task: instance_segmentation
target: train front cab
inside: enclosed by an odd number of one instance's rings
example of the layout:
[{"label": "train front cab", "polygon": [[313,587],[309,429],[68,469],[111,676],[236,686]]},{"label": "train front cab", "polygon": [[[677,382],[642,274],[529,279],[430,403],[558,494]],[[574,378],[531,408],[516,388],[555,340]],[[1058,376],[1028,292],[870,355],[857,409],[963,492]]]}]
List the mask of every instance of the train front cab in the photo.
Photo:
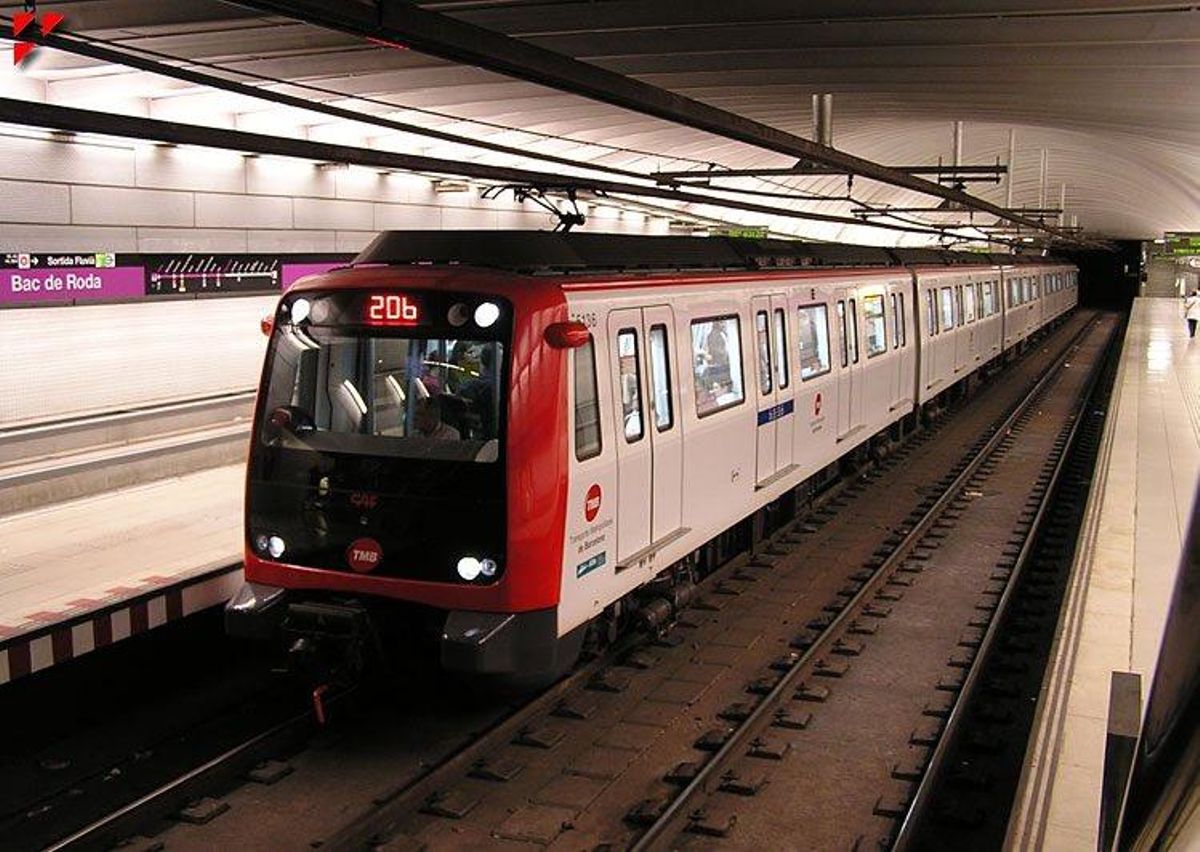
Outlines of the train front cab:
[{"label": "train front cab", "polygon": [[358,662],[375,644],[387,652],[427,656],[432,642],[446,668],[482,673],[555,670],[565,652],[557,634],[558,562],[565,499],[566,349],[546,344],[548,330],[567,321],[562,292],[547,282],[479,271],[408,267],[399,269],[358,268],[308,279],[280,300],[259,394],[247,476],[245,586],[226,608],[227,631],[236,636],[280,639],[305,668],[324,670]]}]

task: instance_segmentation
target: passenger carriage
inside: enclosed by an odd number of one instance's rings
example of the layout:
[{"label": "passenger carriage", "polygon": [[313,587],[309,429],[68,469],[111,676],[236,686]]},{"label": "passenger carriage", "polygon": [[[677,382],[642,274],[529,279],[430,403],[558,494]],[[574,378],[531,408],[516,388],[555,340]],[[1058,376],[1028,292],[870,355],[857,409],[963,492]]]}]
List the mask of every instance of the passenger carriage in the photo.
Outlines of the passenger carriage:
[{"label": "passenger carriage", "polygon": [[447,668],[504,674],[554,671],[574,659],[589,625],[637,618],[656,625],[685,603],[697,577],[695,554],[725,531],[789,497],[845,456],[892,429],[1002,352],[1001,340],[1024,340],[1045,314],[1020,312],[1021,331],[1008,336],[1003,284],[1030,275],[987,256],[729,239],[615,237],[587,234],[434,232],[384,234],[348,269],[310,277],[285,294],[276,312],[257,410],[247,483],[246,585],[227,609],[227,626],[236,635],[284,637],[293,653],[326,666],[414,626],[433,639]]}]

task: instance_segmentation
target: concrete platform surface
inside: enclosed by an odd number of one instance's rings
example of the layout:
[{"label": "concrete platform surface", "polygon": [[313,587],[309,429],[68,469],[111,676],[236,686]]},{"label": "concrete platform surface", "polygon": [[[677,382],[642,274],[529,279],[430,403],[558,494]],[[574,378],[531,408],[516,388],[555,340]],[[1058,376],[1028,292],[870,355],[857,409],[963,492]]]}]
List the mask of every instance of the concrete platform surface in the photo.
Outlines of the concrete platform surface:
[{"label": "concrete platform surface", "polygon": [[1200,474],[1200,335],[1190,340],[1178,299],[1139,298],[1135,302],[1123,345],[1120,364],[1051,665],[1047,671],[1021,785],[1009,826],[1007,849],[1051,851],[1097,849],[1101,789],[1111,673],[1132,672],[1141,676],[1143,705],[1154,674],[1160,642]]},{"label": "concrete platform surface", "polygon": [[0,518],[0,684],[216,604],[230,597],[240,581],[244,465],[238,463]]}]

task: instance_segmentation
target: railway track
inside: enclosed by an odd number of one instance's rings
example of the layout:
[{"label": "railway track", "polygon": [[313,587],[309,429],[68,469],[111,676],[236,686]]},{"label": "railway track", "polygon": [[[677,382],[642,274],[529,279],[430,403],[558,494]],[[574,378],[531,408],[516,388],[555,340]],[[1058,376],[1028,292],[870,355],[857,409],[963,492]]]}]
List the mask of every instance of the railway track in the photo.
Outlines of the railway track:
[{"label": "railway track", "polygon": [[[914,551],[923,535],[939,531],[933,510],[946,508],[954,498],[928,496],[975,476],[972,461],[982,446],[980,420],[991,425],[990,447],[1007,439],[996,423],[1021,417],[1012,407],[1020,392],[998,386],[1028,384],[1047,359],[1041,352],[1015,365],[1011,382],[988,387],[960,417],[949,418],[910,439],[895,455],[840,489],[753,554],[738,558],[709,578],[700,602],[671,632],[648,645],[618,647],[531,701],[442,720],[439,732],[424,730],[437,711],[426,704],[374,714],[348,738],[336,732],[286,765],[298,769],[274,792],[228,794],[229,814],[206,825],[178,825],[167,835],[172,849],[230,843],[254,846],[254,822],[278,842],[320,843],[322,848],[361,849],[386,839],[400,847],[457,848],[508,839],[552,845],[561,835],[572,844],[652,846],[677,840],[679,827],[718,835],[723,822],[707,804],[721,787],[745,794],[757,779],[728,771],[748,743],[768,761],[791,751],[774,736],[808,727],[807,711],[775,713],[780,704],[795,705],[792,686],[819,662],[824,678],[852,656],[870,625],[836,638],[832,630],[855,628],[855,608],[869,620],[887,613],[873,594],[904,573],[901,552]],[[279,739],[255,736],[255,745],[235,749],[72,838],[62,848],[92,848],[141,829],[190,798],[220,795],[253,764],[286,750]],[[251,811],[249,804],[267,808],[330,796],[330,784],[312,779],[337,764],[340,784],[354,789],[335,809],[325,801],[311,820],[291,819],[290,834],[278,835],[287,821]],[[375,763],[391,762],[386,772],[360,772],[337,754],[352,753],[366,742],[376,746]],[[852,594],[839,566],[865,561],[872,565],[870,578],[860,572]],[[919,509],[908,515],[894,493],[906,487],[921,495]],[[223,800],[204,802],[203,813],[221,813]],[[404,736],[381,733],[408,723],[416,726]],[[825,620],[818,634],[796,627]],[[683,754],[671,762],[664,776],[663,754]],[[759,672],[749,684],[740,679],[746,670]],[[302,730],[312,722],[297,717],[291,724]]]},{"label": "railway track", "polygon": [[[884,690],[854,693],[855,711],[845,732],[858,732],[877,749],[895,730],[873,738],[860,723],[873,715],[882,729],[908,726],[911,732],[866,818],[856,820],[865,829],[847,838],[846,825],[855,823],[854,814],[821,826],[820,840],[805,831],[803,845],[815,848],[878,848],[915,849],[919,830],[943,770],[950,743],[962,736],[963,709],[981,683],[982,663],[996,643],[1003,620],[1079,421],[1073,414],[1088,400],[1093,382],[1065,382],[1063,374],[1077,356],[1090,365],[1102,359],[1113,330],[1098,323],[1081,331],[1078,345],[1065,353],[986,443],[965,464],[881,564],[867,563],[850,581],[859,587],[824,626],[816,620],[792,643],[799,653],[773,679],[771,688],[631,846],[638,851],[667,848],[683,830],[721,838],[733,832],[738,810],[755,822],[753,840],[740,837],[735,846],[756,845],[789,826],[798,831],[813,824],[796,810],[820,813],[820,799],[844,801],[836,789],[810,797],[807,806],[785,808],[796,783],[778,784],[779,796],[761,796],[750,813],[713,800],[757,793],[767,780],[746,767],[756,757],[782,756],[786,747],[769,729],[809,727],[814,717],[794,710],[796,702],[830,705],[817,712],[822,718],[835,712],[828,688],[819,685],[822,677],[846,692],[878,680],[879,670],[854,683],[845,661],[865,653],[868,642],[885,660],[874,660],[877,669],[895,670],[915,654],[928,654],[947,630],[928,629],[932,610],[960,636],[951,639],[944,674],[934,682],[919,716],[894,709],[905,702]],[[803,748],[808,780],[832,776],[850,765],[870,773],[861,748],[831,750]],[[921,600],[909,592],[920,582],[938,586]],[[999,548],[989,541],[998,527],[1012,532]]]}]

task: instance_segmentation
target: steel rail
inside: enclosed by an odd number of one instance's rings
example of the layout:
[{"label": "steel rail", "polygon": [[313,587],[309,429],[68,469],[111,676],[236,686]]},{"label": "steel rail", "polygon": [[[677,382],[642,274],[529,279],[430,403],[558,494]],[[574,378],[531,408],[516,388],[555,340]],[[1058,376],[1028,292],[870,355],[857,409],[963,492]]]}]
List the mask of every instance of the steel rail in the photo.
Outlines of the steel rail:
[{"label": "steel rail", "polygon": [[71,132],[81,132],[136,139],[153,139],[166,142],[320,161],[341,162],[377,168],[450,175],[538,187],[548,191],[584,189],[605,193],[650,197],[783,217],[931,235],[945,234],[949,228],[920,227],[867,223],[855,218],[796,210],[666,188],[651,184],[641,185],[575,175],[558,174],[342,145],[281,137],[273,135],[123,115],[10,98],[0,98],[0,122]]},{"label": "steel rail", "polygon": [[[892,847],[892,852],[909,852],[913,847],[938,783],[938,778],[965,717],[969,698],[977,687],[988,658],[998,640],[999,632],[1035,544],[1042,523],[1055,494],[1084,418],[1081,414],[1075,418],[1063,447],[1059,453],[1052,474],[1001,596],[972,662],[969,670],[902,820]],[[1080,396],[1080,410],[1085,409],[1092,398],[1103,372],[1102,361],[1094,370]],[[1111,357],[1111,346],[1122,326],[1118,325],[1111,334],[1104,359]],[[1074,347],[1068,347],[1068,356]]]},{"label": "steel rail", "polygon": [[[408,805],[438,790],[444,774],[464,771],[501,742],[506,742],[531,720],[549,711],[565,695],[605,667],[611,665],[627,652],[643,645],[647,639],[644,634],[632,632],[626,634],[600,655],[555,684],[544,693],[496,723],[447,759],[431,766],[424,772],[387,796],[385,800],[337,830],[334,834],[322,840],[320,847],[324,852],[357,852],[376,843],[393,829]],[[698,582],[700,588],[714,585],[747,563],[756,551],[754,545],[736,554]],[[836,496],[845,481],[819,494],[816,500],[822,502]],[[757,544],[764,547],[785,533],[780,529]]]},{"label": "steel rail", "polygon": [[851,174],[955,202],[1069,241],[1077,241],[1057,229],[963,192],[832,148],[765,124],[612,71],[400,0],[331,4],[317,0],[223,0],[233,4],[382,43],[413,50],[581,96],[809,162],[823,164]]},{"label": "steel rail", "polygon": [[[314,720],[313,710],[306,710],[235,746],[100,819],[47,847],[45,851],[107,849],[124,839],[149,820],[165,816],[200,795],[219,778],[227,778],[245,771],[258,762],[302,740],[311,730]],[[353,688],[325,697],[326,708],[340,703],[353,693]]]},{"label": "steel rail", "polygon": [[1056,375],[1079,343],[1098,321],[1098,315],[1081,328],[1032,388],[1014,407],[983,446],[879,567],[874,574],[803,653],[743,722],[679,792],[658,818],[630,848],[632,852],[647,852],[661,848],[673,836],[671,832],[682,819],[693,800],[708,792],[708,786],[757,733],[761,725],[794,689],[796,682],[817,658],[828,651],[849,621],[857,617],[868,598],[882,587],[979,468],[1007,436],[1007,432],[1035,401],[1043,390]]}]

